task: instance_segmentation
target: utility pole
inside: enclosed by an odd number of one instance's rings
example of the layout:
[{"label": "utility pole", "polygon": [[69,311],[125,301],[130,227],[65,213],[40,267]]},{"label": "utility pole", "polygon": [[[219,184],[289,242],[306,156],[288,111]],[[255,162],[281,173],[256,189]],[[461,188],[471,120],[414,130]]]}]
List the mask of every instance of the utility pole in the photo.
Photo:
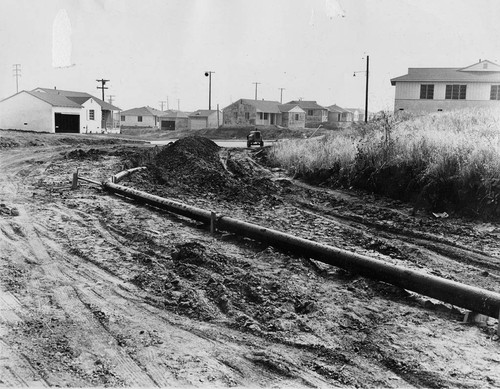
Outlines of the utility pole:
[{"label": "utility pole", "polygon": [[102,91],[102,100],[105,101],[104,90],[109,88],[105,87],[106,82],[110,81],[111,80],[99,79],[101,80],[96,80],[96,81],[101,83],[101,86],[98,86],[97,89],[101,89]]},{"label": "utility pole", "polygon": [[21,64],[14,64],[13,66],[13,70],[14,74],[13,75],[16,79],[16,93],[20,92],[19,91],[18,84],[18,80],[21,75]]},{"label": "utility pole", "polygon": [[159,101],[161,106],[161,111],[163,111],[164,105],[166,102],[167,101]]},{"label": "utility pole", "polygon": [[253,82],[254,85],[255,83],[255,100],[257,100],[257,94],[258,84],[262,84],[259,82]]},{"label": "utility pole", "polygon": [[368,121],[368,100],[369,80],[369,55],[367,55],[366,58],[366,70],[364,71],[355,71],[353,75],[355,77],[357,73],[365,73],[366,77],[365,96],[365,116],[364,120],[366,124]]},{"label": "utility pole", "polygon": [[113,104],[113,102],[115,95],[108,95],[108,98],[109,104]]},{"label": "utility pole", "polygon": [[212,73],[216,73],[213,71],[206,71],[205,74],[206,77],[209,77],[209,110],[211,110],[211,77]]},{"label": "utility pole", "polygon": [[178,111],[180,111],[180,99],[177,99],[178,105]]},{"label": "utility pole", "polygon": [[284,90],[286,89],[284,88],[277,88],[279,89],[281,93],[280,94],[280,103],[282,104],[283,89]]},{"label": "utility pole", "polygon": [[365,123],[369,122],[368,121],[368,95],[369,75],[369,55],[367,55],[366,62],[366,82],[365,101]]},{"label": "utility pole", "polygon": [[167,110],[169,110],[169,98],[167,95],[167,101],[166,102],[167,106]]}]

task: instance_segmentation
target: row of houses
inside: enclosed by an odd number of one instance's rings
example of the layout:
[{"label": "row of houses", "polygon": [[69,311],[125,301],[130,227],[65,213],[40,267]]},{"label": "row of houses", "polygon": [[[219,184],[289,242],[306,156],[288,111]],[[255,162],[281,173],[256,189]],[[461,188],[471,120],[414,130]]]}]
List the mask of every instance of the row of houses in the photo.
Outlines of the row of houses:
[{"label": "row of houses", "polygon": [[[162,111],[149,107],[134,108],[125,111],[94,96],[83,92],[44,88],[37,88],[31,91],[22,91],[0,101],[0,129],[23,129],[32,131],[85,133],[118,131],[122,128],[133,127],[150,127],[166,130],[213,128],[223,125],[245,125],[249,126],[274,125],[292,128],[312,127],[326,122],[334,125],[365,120],[365,110],[353,108],[343,108],[337,105],[321,106],[315,101],[295,100],[282,104],[276,101],[244,99],[240,99],[221,110],[200,110],[190,113],[169,110]],[[453,110],[474,107],[500,109],[500,66],[488,60],[480,61],[464,68],[408,68],[408,74],[391,79],[391,83],[395,88],[395,112],[406,111],[416,113]]]}]

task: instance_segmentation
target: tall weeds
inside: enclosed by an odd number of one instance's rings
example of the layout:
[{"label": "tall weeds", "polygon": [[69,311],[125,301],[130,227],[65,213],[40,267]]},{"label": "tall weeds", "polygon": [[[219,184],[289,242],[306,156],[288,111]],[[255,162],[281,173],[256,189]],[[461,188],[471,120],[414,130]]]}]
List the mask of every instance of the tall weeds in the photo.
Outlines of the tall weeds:
[{"label": "tall weeds", "polygon": [[500,217],[500,110],[463,110],[430,114],[425,116],[398,118],[385,113],[368,125],[359,125],[349,129],[337,131],[320,138],[279,142],[271,151],[270,159],[293,174],[315,182],[323,182],[333,186],[351,186],[365,189],[401,199],[415,202],[420,205],[435,209],[455,210],[473,214],[494,214]]}]

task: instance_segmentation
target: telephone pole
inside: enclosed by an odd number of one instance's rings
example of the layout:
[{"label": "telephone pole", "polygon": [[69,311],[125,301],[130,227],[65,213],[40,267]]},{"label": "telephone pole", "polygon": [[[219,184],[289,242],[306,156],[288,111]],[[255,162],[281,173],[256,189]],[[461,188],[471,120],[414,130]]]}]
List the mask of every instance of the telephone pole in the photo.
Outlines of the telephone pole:
[{"label": "telephone pole", "polygon": [[21,75],[21,64],[14,64],[13,67],[13,72],[14,72],[13,76],[16,77],[16,93],[20,92],[19,91],[18,84],[18,80]]},{"label": "telephone pole", "polygon": [[257,94],[258,84],[262,84],[259,82],[253,82],[254,85],[255,83],[255,100],[257,100]]},{"label": "telephone pole", "polygon": [[109,104],[113,104],[113,102],[115,95],[108,95],[108,98]]},{"label": "telephone pole", "polygon": [[282,103],[283,90],[285,90],[285,88],[278,88],[280,91],[280,101],[281,105]]},{"label": "telephone pole", "polygon": [[178,105],[178,111],[180,111],[180,99],[177,99]]},{"label": "telephone pole", "polygon": [[163,111],[164,105],[166,102],[167,101],[159,101],[159,102],[161,106],[161,111]]},{"label": "telephone pole", "polygon": [[101,83],[101,86],[98,86],[97,89],[101,89],[102,91],[102,100],[105,101],[105,97],[104,92],[105,89],[109,89],[106,87],[105,86],[106,82],[111,81],[109,80],[102,79],[98,80],[95,80],[100,83]]},{"label": "telephone pole", "polygon": [[216,72],[212,71],[206,71],[205,74],[206,77],[209,77],[209,110],[211,110],[211,75]]}]

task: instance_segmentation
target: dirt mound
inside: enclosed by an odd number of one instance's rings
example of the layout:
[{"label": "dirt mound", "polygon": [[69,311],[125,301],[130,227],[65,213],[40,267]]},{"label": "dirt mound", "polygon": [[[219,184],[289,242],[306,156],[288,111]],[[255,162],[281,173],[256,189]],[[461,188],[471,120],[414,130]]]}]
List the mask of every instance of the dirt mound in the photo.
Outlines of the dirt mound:
[{"label": "dirt mound", "polygon": [[184,138],[162,148],[152,149],[144,152],[145,156],[139,159],[150,161],[147,165],[149,173],[142,175],[143,179],[150,180],[155,185],[156,191],[167,188],[178,188],[183,192],[203,196],[216,196],[223,199],[234,201],[254,201],[277,193],[281,188],[270,179],[269,172],[264,169],[247,156],[243,156],[221,148],[208,138],[193,136]]},{"label": "dirt mound", "polygon": [[99,160],[104,153],[105,155],[105,151],[100,150],[96,149],[82,150],[84,149],[76,149],[66,153],[65,156],[66,159],[70,159],[85,160],[83,159]]}]

